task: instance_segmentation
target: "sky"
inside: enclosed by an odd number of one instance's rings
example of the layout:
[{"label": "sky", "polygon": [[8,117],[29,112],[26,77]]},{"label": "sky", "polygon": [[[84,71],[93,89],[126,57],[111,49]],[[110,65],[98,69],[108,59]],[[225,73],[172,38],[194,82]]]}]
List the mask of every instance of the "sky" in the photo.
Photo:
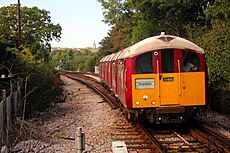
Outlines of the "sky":
[{"label": "sky", "polygon": [[[102,21],[104,19],[103,15],[103,11],[100,3],[96,0],[20,0],[21,6],[25,6],[29,7],[36,6],[40,9],[44,9],[50,11],[51,21],[55,24],[59,23],[62,27],[62,31],[61,40],[58,42],[51,42],[52,47],[57,47],[78,48],[93,47],[94,40],[97,47],[99,42],[105,37],[106,37],[110,27]],[[16,4],[18,0],[0,0],[0,7],[5,6],[12,4]]]}]

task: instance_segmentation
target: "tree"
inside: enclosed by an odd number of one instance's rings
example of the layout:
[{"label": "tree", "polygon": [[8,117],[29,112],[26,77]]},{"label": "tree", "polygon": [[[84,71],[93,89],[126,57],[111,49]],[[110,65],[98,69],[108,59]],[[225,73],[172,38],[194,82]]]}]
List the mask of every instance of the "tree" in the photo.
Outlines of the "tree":
[{"label": "tree", "polygon": [[230,24],[230,1],[226,0],[216,0],[214,4],[210,6],[210,7],[206,12],[206,18],[209,25],[205,32],[201,35],[197,41],[201,45],[203,46],[207,53],[207,59],[209,70],[209,77],[211,85],[214,86],[224,85],[229,87],[230,79],[230,28],[229,30]]},{"label": "tree", "polygon": [[107,38],[106,37],[102,40],[109,40],[105,42],[107,43],[100,43],[104,45],[108,45],[113,48],[108,48],[105,46],[101,46],[101,48],[106,49],[119,50],[127,47],[131,45],[132,44],[131,39],[131,35],[134,21],[133,16],[133,11],[131,6],[131,3],[125,1],[119,0],[113,0],[109,1],[103,0],[98,0],[102,5],[103,6],[104,22],[109,24],[113,26]]},{"label": "tree", "polygon": [[[49,11],[47,11],[43,9],[42,10],[36,7],[28,8],[30,7],[22,7],[21,10],[21,16],[22,42],[22,46],[26,47],[33,48],[32,54],[34,55],[40,52],[40,48],[43,52],[44,49],[49,52],[51,48],[50,44],[53,39],[57,41],[59,41],[61,37],[61,31],[62,29],[60,25],[51,23],[51,18],[49,14]],[[17,18],[16,14],[17,9],[17,5],[9,5],[11,6],[1,7],[0,10],[0,40],[1,42],[16,46],[17,42]],[[43,54],[46,56],[44,53]]]},{"label": "tree", "polygon": [[183,1],[173,0],[169,1],[155,0],[141,0],[137,1],[131,0],[113,0],[109,1],[105,0],[97,0],[102,4],[105,24],[106,23],[114,26],[110,35],[113,44],[115,48],[118,43],[120,47],[124,48],[147,37],[155,35],[159,35],[161,31],[167,32],[165,33],[179,36],[183,37],[187,37],[186,29],[188,25],[195,23],[195,25],[202,25],[205,21],[205,12],[212,2],[214,0],[191,0]]},{"label": "tree", "polygon": [[100,44],[99,49],[100,50],[112,50],[114,48],[112,43],[111,36],[111,31],[110,31],[106,34],[109,36],[104,37],[101,41],[100,43],[99,41],[99,46]]}]

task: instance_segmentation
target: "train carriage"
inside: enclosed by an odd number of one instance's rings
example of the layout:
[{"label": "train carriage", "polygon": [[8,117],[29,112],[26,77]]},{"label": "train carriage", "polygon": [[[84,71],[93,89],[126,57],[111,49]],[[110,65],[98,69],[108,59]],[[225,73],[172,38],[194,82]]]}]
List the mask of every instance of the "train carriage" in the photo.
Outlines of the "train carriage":
[{"label": "train carriage", "polygon": [[108,77],[109,69],[109,61],[108,60],[111,55],[109,55],[105,57],[102,64],[104,77],[104,84],[105,82],[108,86],[108,79],[109,75]]},{"label": "train carriage", "polygon": [[112,91],[112,73],[113,59],[116,54],[114,53],[110,55],[108,59],[108,71],[109,69],[108,74],[108,81],[107,84],[108,82],[108,86]]},{"label": "train carriage", "polygon": [[104,59],[106,58],[104,57],[100,60],[99,64],[100,62],[99,67],[100,74],[99,72],[99,78],[102,80],[100,81],[104,81],[104,73],[101,72],[104,72],[103,64],[102,64]]},{"label": "train carriage", "polygon": [[138,119],[139,115],[144,115],[150,122],[159,123],[173,123],[182,122],[190,119],[192,114],[197,111],[198,108],[206,105],[206,72],[204,50],[195,44],[185,39],[174,36],[161,34],[163,35],[148,38],[135,44],[132,46],[122,51],[116,60],[117,64],[117,73],[114,73],[111,79],[117,79],[116,89],[118,97],[126,110],[127,110],[129,118],[134,118]]},{"label": "train carriage", "polygon": [[112,60],[112,89],[115,95],[117,96],[117,81],[118,67],[118,60],[117,60],[120,55],[122,52],[123,51],[120,51],[116,53]]}]

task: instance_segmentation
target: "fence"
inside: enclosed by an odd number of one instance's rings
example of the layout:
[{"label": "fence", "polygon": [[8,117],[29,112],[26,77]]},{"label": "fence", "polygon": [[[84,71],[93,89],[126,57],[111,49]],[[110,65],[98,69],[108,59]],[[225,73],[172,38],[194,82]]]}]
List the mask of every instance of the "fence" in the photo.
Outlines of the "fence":
[{"label": "fence", "polygon": [[12,78],[1,78],[0,85],[1,83],[1,87],[0,90],[2,97],[1,95],[0,110],[0,134],[1,142],[0,147],[2,143],[3,144],[7,145],[7,144],[9,141],[9,135],[12,128],[12,123],[17,112],[18,108],[19,101],[21,100],[21,92],[20,88],[19,81],[16,81]]}]

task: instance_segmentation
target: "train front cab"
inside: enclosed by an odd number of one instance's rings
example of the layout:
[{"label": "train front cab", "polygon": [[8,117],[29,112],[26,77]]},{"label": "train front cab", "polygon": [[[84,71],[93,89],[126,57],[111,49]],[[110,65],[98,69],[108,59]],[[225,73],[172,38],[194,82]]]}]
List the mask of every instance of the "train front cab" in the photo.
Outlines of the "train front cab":
[{"label": "train front cab", "polygon": [[[205,78],[205,71],[204,54],[200,54],[193,50],[177,49],[160,49],[141,54],[131,59],[133,64],[135,68],[134,73],[130,74],[132,83],[132,105],[130,111],[135,113],[135,116],[139,116],[144,113],[150,122],[159,123],[176,123],[185,121],[189,119],[194,111],[196,111],[197,107],[206,105],[206,96],[205,89],[206,85]],[[197,69],[193,71],[187,72],[183,71],[185,62],[191,61],[192,59],[197,68]]]}]

